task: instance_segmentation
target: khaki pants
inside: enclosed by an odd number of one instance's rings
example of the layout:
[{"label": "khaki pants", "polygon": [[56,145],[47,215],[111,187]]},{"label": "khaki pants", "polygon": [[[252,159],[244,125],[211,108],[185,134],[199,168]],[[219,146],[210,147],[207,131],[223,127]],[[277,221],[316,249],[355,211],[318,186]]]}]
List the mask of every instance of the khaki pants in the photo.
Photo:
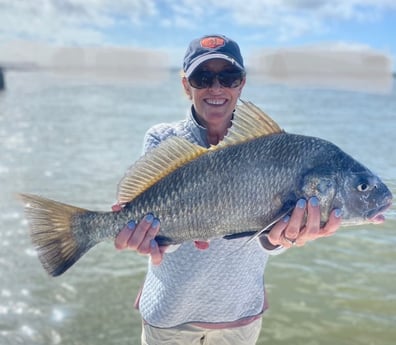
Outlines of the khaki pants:
[{"label": "khaki pants", "polygon": [[245,326],[226,329],[206,329],[189,324],[183,325],[173,328],[163,329],[153,327],[147,324],[143,324],[142,339],[142,345],[252,345],[256,344],[261,329],[262,319],[260,318]]}]

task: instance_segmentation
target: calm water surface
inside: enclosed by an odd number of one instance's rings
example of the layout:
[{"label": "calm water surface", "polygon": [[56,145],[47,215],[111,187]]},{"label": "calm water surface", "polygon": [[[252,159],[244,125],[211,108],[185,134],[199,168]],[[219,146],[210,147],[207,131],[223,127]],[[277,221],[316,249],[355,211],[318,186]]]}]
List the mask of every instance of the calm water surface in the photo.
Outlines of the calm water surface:
[{"label": "calm water surface", "polygon": [[[15,196],[16,192],[36,193],[87,208],[109,210],[115,199],[116,185],[129,165],[139,156],[144,132],[155,123],[180,119],[184,116],[188,103],[179,85],[177,73],[153,86],[108,82],[104,83],[61,77],[43,73],[11,73],[6,74],[8,90],[0,95],[0,344],[37,344],[106,345],[139,344],[140,319],[132,304],[145,275],[147,259],[132,252],[117,252],[111,242],[99,245],[65,275],[55,279],[49,277],[41,267],[27,235],[27,225]],[[387,222],[379,226],[365,226],[343,229],[332,238],[320,240],[271,259],[266,271],[266,281],[271,308],[266,312],[259,344],[350,345],[390,345],[396,342],[396,208],[392,207],[387,214]],[[253,101],[276,119],[287,131],[320,136],[335,143],[379,174],[396,194],[396,93],[382,94],[291,88],[251,81],[244,91],[244,98]]]}]

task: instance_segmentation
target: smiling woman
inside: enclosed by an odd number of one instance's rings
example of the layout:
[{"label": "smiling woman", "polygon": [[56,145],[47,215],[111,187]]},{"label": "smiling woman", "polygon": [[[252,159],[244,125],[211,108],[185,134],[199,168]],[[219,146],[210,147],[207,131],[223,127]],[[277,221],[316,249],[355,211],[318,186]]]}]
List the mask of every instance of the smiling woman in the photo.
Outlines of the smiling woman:
[{"label": "smiling woman", "polygon": [[[59,279],[50,279],[43,270],[31,245],[21,207],[14,198],[15,193],[23,191],[56,197],[89,208],[110,210],[117,184],[127,166],[141,155],[141,141],[147,129],[158,122],[172,123],[178,120],[190,102],[180,95],[179,72],[160,86],[88,82],[84,79],[70,79],[49,74],[7,70],[7,91],[0,95],[0,230],[0,344],[97,344],[120,345],[140,344],[142,320],[139,313],[130,306],[146,276],[147,258],[130,251],[115,252],[112,243],[104,244],[81,261],[78,267]],[[263,327],[257,345],[277,344],[364,345],[370,344],[393,345],[396,338],[396,309],[394,267],[396,260],[395,242],[396,206],[386,213],[387,220],[381,225],[368,225],[340,231],[333,237],[313,243],[301,249],[295,248],[270,259],[265,272],[270,309],[263,317]],[[338,144],[380,173],[396,195],[395,129],[392,125],[396,111],[396,88],[389,95],[282,86],[253,81],[249,72],[249,81],[244,90],[245,98],[252,99],[277,119],[288,132],[315,134]],[[181,273],[197,278],[183,264]],[[221,251],[214,254],[215,262],[220,260]],[[210,283],[203,272],[201,280],[205,284]],[[212,303],[211,299],[202,301],[203,306]],[[237,281],[235,290],[244,287]],[[199,251],[198,255],[207,255],[206,251]],[[135,144],[131,144],[131,130]]]},{"label": "smiling woman", "polygon": [[[158,344],[169,338],[179,339],[180,344],[204,342],[208,344],[255,344],[259,336],[262,315],[267,307],[263,278],[264,270],[269,256],[278,254],[294,245],[301,246],[309,241],[334,234],[341,222],[339,211],[332,209],[325,225],[320,223],[320,207],[313,196],[308,203],[303,199],[288,206],[291,212],[290,217],[283,219],[279,216],[273,217],[268,235],[246,244],[246,239],[240,237],[231,241],[225,238],[216,238],[202,247],[202,241],[208,239],[204,234],[207,228],[216,229],[224,221],[234,227],[236,223],[228,213],[239,214],[250,203],[238,198],[229,198],[230,203],[237,209],[224,213],[226,202],[212,188],[206,196],[198,197],[208,209],[197,220],[198,230],[193,239],[185,241],[168,253],[165,244],[175,244],[180,243],[161,241],[161,234],[166,228],[166,217],[150,207],[146,212],[151,212],[141,219],[131,219],[115,239],[117,249],[131,249],[150,256],[148,272],[137,303],[143,320],[142,345]],[[240,128],[237,122],[236,106],[246,82],[244,62],[238,44],[228,37],[221,35],[210,35],[191,40],[184,57],[182,85],[191,103],[186,119],[173,123],[161,123],[148,130],[145,136],[145,153],[153,156],[166,144],[181,140],[202,150],[218,144],[217,148],[223,147],[220,143],[225,136]],[[209,163],[211,174],[206,174],[206,168],[192,180],[204,184],[207,188],[202,188],[195,183],[185,190],[206,190],[210,183],[205,183],[205,176],[218,187],[222,185],[217,178],[221,177],[228,182],[233,179],[224,172],[234,170]],[[181,213],[191,220],[193,212],[189,203],[195,197],[185,196],[183,204],[166,207]],[[239,233],[245,233],[252,229],[248,220],[243,219]],[[159,169],[153,163],[143,169],[155,173]],[[250,135],[260,126],[255,122],[247,131]],[[253,191],[264,185],[251,179]],[[248,200],[264,205],[257,196]],[[182,228],[190,232],[194,227],[186,224]],[[240,153],[242,165],[248,155]],[[278,204],[273,198],[264,198],[271,203]],[[239,166],[234,169],[243,173],[243,167]],[[245,244],[247,250],[236,250]],[[250,188],[242,188],[244,196]],[[126,180],[121,186],[132,184]],[[269,224],[260,224],[260,230]],[[307,211],[307,221],[305,225],[304,216]],[[247,121],[248,116],[245,112],[243,119]],[[121,205],[126,200],[118,198]],[[177,194],[176,188],[172,187],[172,192]],[[188,181],[182,177],[175,180]],[[179,220],[183,216],[172,216]],[[190,165],[195,168],[196,160]],[[256,206],[248,207],[251,212]],[[126,211],[129,206],[129,201],[125,206]],[[223,221],[216,221],[217,216]],[[132,167],[130,172],[137,171]],[[194,195],[202,195],[195,191]],[[233,191],[239,190],[234,186]]]}]

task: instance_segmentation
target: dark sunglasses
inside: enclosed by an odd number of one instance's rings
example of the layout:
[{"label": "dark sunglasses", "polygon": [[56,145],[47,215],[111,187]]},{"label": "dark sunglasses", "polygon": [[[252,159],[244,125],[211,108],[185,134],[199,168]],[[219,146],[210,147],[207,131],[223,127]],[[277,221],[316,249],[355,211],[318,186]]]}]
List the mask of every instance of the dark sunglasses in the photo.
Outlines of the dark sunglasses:
[{"label": "dark sunglasses", "polygon": [[228,88],[235,88],[241,85],[243,79],[245,75],[245,71],[235,70],[226,70],[219,72],[215,72],[203,70],[199,70],[192,73],[192,75],[187,79],[192,87],[198,89],[208,88],[212,87],[216,77],[221,86]]}]

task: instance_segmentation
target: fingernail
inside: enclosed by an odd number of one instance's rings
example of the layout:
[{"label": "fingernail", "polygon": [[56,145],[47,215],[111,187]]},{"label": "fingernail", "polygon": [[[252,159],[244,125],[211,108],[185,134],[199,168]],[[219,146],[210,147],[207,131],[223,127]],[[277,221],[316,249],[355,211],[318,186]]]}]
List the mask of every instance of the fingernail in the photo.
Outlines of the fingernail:
[{"label": "fingernail", "polygon": [[287,215],[283,217],[283,221],[284,223],[288,223],[290,219],[290,217],[291,216]]},{"label": "fingernail", "polygon": [[153,222],[154,216],[151,214],[147,214],[145,218],[146,221],[150,223]]},{"label": "fingernail", "polygon": [[313,197],[309,199],[311,206],[315,207],[319,206],[319,201],[317,197]]},{"label": "fingernail", "polygon": [[336,218],[340,218],[342,214],[342,213],[341,209],[335,209],[334,214]]},{"label": "fingernail", "polygon": [[154,227],[154,228],[159,226],[160,224],[160,222],[158,218],[154,218],[154,219],[151,226]]},{"label": "fingernail", "polygon": [[133,230],[135,229],[136,225],[135,221],[133,220],[132,220],[128,222],[127,225],[128,229]]},{"label": "fingernail", "polygon": [[299,201],[298,199],[297,206],[299,208],[305,208],[306,204],[306,203],[305,199],[300,199]]},{"label": "fingernail", "polygon": [[157,247],[157,241],[156,243],[155,239],[151,239],[150,242],[150,246],[153,250],[154,249]]}]

